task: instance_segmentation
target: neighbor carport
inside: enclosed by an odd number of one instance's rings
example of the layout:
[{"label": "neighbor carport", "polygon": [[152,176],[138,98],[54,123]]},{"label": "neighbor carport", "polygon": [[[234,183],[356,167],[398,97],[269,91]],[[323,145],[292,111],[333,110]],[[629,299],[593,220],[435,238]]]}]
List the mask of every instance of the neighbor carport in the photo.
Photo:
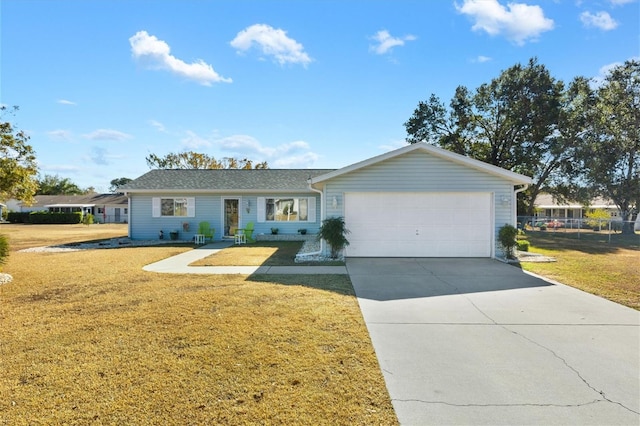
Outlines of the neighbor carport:
[{"label": "neighbor carport", "polygon": [[519,268],[489,259],[347,258],[347,267],[399,420],[405,425],[430,424],[627,424],[638,425],[640,421],[640,312],[563,285],[549,282],[525,273]]}]

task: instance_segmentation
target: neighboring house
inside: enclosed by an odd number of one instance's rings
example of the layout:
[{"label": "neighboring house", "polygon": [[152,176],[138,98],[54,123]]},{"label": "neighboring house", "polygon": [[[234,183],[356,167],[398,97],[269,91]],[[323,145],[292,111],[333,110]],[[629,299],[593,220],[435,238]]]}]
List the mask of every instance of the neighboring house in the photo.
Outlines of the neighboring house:
[{"label": "neighboring house", "polygon": [[599,209],[607,211],[613,220],[621,220],[620,211],[613,201],[600,198],[593,199],[588,206],[577,202],[564,202],[560,203],[556,201],[552,195],[548,194],[539,194],[534,204],[536,211],[536,217],[555,219],[581,219],[585,217],[585,214],[592,210]]},{"label": "neighboring house", "polygon": [[271,228],[278,228],[280,233],[294,234],[302,227],[315,234],[325,218],[340,216],[345,219],[350,244],[345,250],[345,256],[444,257],[495,257],[497,248],[496,238],[500,228],[506,224],[515,225],[516,193],[531,183],[531,178],[423,143],[407,146],[337,170],[314,170],[300,169],[278,170],[153,170],[120,188],[129,198],[129,236],[133,239],[157,239],[160,232],[179,231],[179,239],[192,240],[200,221],[208,221],[215,230],[215,240],[231,236],[236,227],[242,228],[249,222],[254,222],[254,235],[271,233]]},{"label": "neighboring house", "polygon": [[3,219],[3,213],[6,209],[8,207],[4,204],[0,203],[0,223]]},{"label": "neighboring house", "polygon": [[10,211],[23,212],[43,211],[58,212],[83,212],[83,214],[93,214],[95,223],[124,223],[128,222],[128,201],[127,197],[121,194],[91,194],[87,195],[35,195],[34,201],[31,205],[27,205],[20,201],[14,199],[6,201]]}]

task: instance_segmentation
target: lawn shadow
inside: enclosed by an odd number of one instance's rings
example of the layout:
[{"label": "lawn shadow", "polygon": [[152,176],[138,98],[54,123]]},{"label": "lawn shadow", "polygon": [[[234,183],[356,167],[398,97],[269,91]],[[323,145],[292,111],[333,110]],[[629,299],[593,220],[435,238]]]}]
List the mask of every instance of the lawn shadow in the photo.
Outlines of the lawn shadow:
[{"label": "lawn shadow", "polygon": [[[337,293],[343,295],[355,296],[354,290],[348,275],[344,274],[326,274],[310,273],[306,274],[303,272],[298,274],[268,274],[256,273],[249,276],[246,281],[265,283],[270,283],[288,286],[300,286]],[[292,266],[296,267],[331,266],[344,266],[344,262],[338,261],[313,262],[311,261],[295,263],[295,257],[302,247],[303,242],[297,241],[293,241],[281,242],[258,242],[256,247],[263,247],[276,248],[276,250],[263,262],[261,266]]]},{"label": "lawn shadow", "polygon": [[348,275],[344,274],[266,274],[256,273],[247,277],[246,281],[251,282],[276,284],[286,286],[301,286],[321,290],[328,291],[342,295],[355,296],[355,292],[350,279]]}]

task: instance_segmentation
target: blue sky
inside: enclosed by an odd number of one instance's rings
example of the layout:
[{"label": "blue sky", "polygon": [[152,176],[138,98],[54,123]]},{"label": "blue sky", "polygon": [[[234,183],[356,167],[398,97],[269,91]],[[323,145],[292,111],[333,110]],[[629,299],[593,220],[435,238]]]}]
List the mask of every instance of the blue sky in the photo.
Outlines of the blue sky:
[{"label": "blue sky", "polygon": [[339,168],[406,144],[404,125],[418,104],[434,93],[448,104],[458,84],[473,89],[499,75],[502,70],[535,56],[556,78],[567,82],[579,75],[598,78],[612,65],[640,56],[640,5],[638,0],[521,0],[345,1],[199,1],[3,0],[0,5],[1,21],[0,104],[21,107],[13,122],[30,135],[42,173],[68,178],[81,187],[106,192],[112,179],[123,177],[135,178],[148,171],[145,156],[190,150],[218,157],[236,157],[268,162],[271,168]]}]

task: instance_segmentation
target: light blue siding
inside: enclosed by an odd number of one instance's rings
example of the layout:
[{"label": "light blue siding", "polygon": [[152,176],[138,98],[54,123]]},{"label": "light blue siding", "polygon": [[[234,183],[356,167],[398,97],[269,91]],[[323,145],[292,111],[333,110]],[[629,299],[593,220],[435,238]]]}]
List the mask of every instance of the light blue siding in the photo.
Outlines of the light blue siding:
[{"label": "light blue siding", "polygon": [[[131,206],[130,211],[130,238],[137,240],[157,240],[161,230],[164,234],[164,238],[169,239],[169,231],[179,230],[179,240],[186,241],[192,240],[197,231],[199,222],[207,220],[215,231],[214,240],[221,240],[223,236],[224,216],[223,199],[240,199],[239,227],[244,227],[249,222],[254,222],[254,235],[262,233],[271,234],[271,227],[279,227],[279,233],[288,234],[296,234],[298,229],[305,228],[309,234],[317,233],[320,223],[320,200],[318,194],[314,193],[268,194],[244,194],[240,195],[226,194],[201,194],[197,195],[186,193],[168,193],[148,195],[132,193],[130,197]],[[316,198],[316,222],[266,222],[258,223],[257,218],[257,197],[312,197]],[[157,197],[166,198],[195,197],[195,217],[153,217],[152,210],[152,200]],[[189,223],[189,231],[184,231],[183,223]],[[249,201],[249,208],[247,212],[247,201]]]},{"label": "light blue siding", "polygon": [[[325,182],[324,190],[326,195],[326,217],[344,216],[344,193],[355,192],[478,192],[494,194],[494,233],[496,237],[500,227],[506,224],[512,224],[514,215],[511,203],[503,204],[502,198],[507,196],[510,201],[513,193],[513,184],[509,181],[482,171],[431,155],[421,151],[411,151],[411,152],[338,176]],[[336,201],[336,209],[333,202],[334,197]]]}]

